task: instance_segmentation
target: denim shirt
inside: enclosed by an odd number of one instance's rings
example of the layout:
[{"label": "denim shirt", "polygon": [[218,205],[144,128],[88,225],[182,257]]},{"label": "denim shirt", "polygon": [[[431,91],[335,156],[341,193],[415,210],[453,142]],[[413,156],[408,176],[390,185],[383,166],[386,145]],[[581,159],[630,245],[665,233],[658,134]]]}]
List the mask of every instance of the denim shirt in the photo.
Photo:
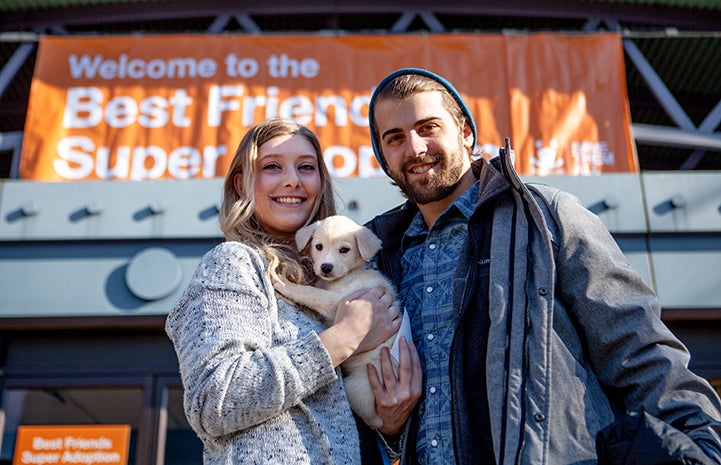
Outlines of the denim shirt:
[{"label": "denim shirt", "polygon": [[453,302],[453,280],[460,255],[468,235],[467,225],[478,197],[478,187],[476,183],[442,213],[429,232],[420,213],[416,215],[403,238],[402,277],[400,295],[406,309],[409,313],[414,342],[418,350],[424,376],[424,396],[419,408],[420,422],[416,446],[419,464],[455,463],[454,457],[451,416],[451,390],[449,374],[449,354],[458,315],[458,311]]}]

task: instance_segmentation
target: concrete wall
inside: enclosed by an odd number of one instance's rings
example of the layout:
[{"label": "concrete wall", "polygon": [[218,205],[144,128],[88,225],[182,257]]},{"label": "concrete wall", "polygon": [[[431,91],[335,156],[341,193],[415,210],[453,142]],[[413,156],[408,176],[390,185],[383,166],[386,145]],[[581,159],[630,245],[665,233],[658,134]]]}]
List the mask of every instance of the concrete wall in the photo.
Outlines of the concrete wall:
[{"label": "concrete wall", "polygon": [[[178,298],[202,254],[222,239],[216,216],[221,198],[222,179],[181,181],[43,183],[14,180],[0,181],[0,318],[72,316],[164,315]],[[721,172],[611,174],[595,177],[565,177],[524,178],[553,185],[577,195],[584,205],[599,216],[613,234],[634,267],[657,292],[665,309],[721,309]],[[384,179],[337,179],[340,212],[361,222],[403,201],[398,189]]]}]

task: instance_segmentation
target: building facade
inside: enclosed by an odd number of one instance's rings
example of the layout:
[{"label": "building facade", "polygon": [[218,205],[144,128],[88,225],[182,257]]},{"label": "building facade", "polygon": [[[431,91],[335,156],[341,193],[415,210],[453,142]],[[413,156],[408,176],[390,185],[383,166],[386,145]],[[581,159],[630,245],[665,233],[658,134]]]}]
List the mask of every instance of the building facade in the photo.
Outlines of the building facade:
[{"label": "building facade", "polygon": [[[551,184],[575,194],[610,230],[633,266],[660,297],[663,319],[692,351],[691,368],[721,390],[721,229],[721,89],[718,36],[721,25],[721,9],[712,5],[678,6],[671,2],[587,2],[567,0],[549,8],[547,2],[508,2],[503,8],[482,2],[472,8],[453,1],[441,7],[406,1],[392,8],[376,2],[352,7],[320,2],[263,5],[259,2],[201,8],[194,2],[108,2],[76,1],[35,8],[31,2],[1,2],[0,149],[0,343],[0,426],[3,430],[0,463],[11,463],[19,425],[130,424],[129,464],[201,464],[199,442],[186,423],[182,407],[182,391],[174,350],[164,331],[165,317],[182,291],[202,255],[223,239],[217,222],[222,180],[115,182],[40,182],[17,179],[18,157],[37,34],[86,34],[196,32],[259,34],[286,31],[309,33],[361,34],[368,32],[429,34],[459,30],[498,34],[506,31],[561,30],[581,33],[602,29],[618,30],[623,36],[633,128],[641,172],[588,177],[554,176],[525,179]],[[340,212],[362,222],[402,201],[402,195],[385,179],[336,179]]]}]

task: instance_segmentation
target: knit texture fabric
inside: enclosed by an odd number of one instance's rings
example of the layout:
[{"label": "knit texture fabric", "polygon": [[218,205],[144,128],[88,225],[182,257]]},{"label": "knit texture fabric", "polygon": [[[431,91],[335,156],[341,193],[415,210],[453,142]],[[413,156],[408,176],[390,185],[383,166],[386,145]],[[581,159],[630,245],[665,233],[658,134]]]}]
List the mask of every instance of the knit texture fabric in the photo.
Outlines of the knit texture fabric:
[{"label": "knit texture fabric", "polygon": [[226,464],[360,464],[360,446],[356,427],[340,377],[318,335],[325,328],[313,314],[296,309],[277,297],[266,271],[267,261],[257,251],[237,242],[226,242],[217,246],[203,257],[181,298],[168,315],[165,327],[177,353],[184,390],[184,407],[188,422],[204,444],[204,461],[205,465]]}]

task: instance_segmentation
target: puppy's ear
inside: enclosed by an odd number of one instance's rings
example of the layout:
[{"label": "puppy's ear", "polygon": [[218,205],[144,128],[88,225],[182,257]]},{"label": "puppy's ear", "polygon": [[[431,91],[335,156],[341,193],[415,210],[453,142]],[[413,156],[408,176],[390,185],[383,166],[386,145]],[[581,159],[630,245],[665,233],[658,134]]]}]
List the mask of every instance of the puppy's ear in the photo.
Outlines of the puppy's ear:
[{"label": "puppy's ear", "polygon": [[355,235],[359,252],[364,261],[368,261],[382,248],[382,244],[379,238],[369,229],[365,227],[360,227]]},{"label": "puppy's ear", "polygon": [[302,251],[309,243],[314,233],[318,226],[318,221],[311,224],[303,227],[297,231],[295,237],[297,248]]}]

